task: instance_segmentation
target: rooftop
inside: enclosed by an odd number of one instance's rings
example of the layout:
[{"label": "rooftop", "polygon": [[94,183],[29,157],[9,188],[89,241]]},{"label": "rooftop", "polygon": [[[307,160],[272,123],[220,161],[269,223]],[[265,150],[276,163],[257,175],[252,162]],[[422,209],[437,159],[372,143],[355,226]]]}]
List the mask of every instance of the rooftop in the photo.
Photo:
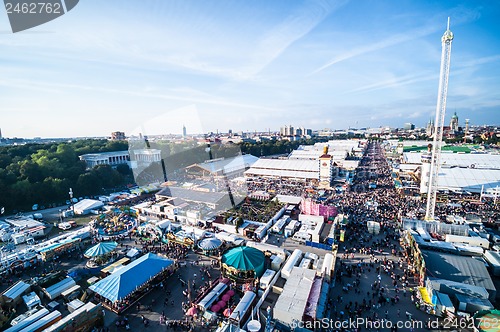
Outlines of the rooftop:
[{"label": "rooftop", "polygon": [[127,156],[129,155],[129,151],[127,150],[123,151],[105,152],[100,153],[96,153],[84,154],[80,156],[80,159],[86,159],[84,160],[95,159],[99,159],[113,157],[122,156],[126,155]]},{"label": "rooftop", "polygon": [[422,254],[424,258],[428,276],[449,280],[485,288],[491,295],[496,293],[495,287],[484,262],[472,257],[461,256],[426,250],[422,250]]},{"label": "rooftop", "polygon": [[[199,203],[220,204],[225,202],[229,202],[229,196],[227,192],[207,192],[201,191],[170,186],[163,189],[156,194],[158,196],[169,197],[173,197],[187,201]],[[172,202],[174,205],[178,202]]]},{"label": "rooftop", "polygon": [[212,173],[218,173],[224,171],[227,173],[237,170],[240,170],[249,167],[255,163],[259,159],[255,156],[248,154],[244,154],[246,155],[241,155],[230,158],[223,158],[205,161],[205,162],[189,166],[188,168],[199,167],[203,169]]}]

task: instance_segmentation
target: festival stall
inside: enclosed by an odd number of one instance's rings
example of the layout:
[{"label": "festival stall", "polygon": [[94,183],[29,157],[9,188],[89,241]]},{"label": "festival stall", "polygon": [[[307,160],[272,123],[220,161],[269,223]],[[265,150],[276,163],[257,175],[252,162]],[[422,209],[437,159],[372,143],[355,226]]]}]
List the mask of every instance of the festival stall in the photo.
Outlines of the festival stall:
[{"label": "festival stall", "polygon": [[115,313],[119,313],[126,309],[151,290],[153,286],[159,283],[172,274],[174,266],[174,261],[152,253],[148,253],[139,258],[110,275],[89,287],[90,290],[96,293],[104,306]]},{"label": "festival stall", "polygon": [[44,248],[39,251],[43,261],[45,262],[48,261],[56,256],[60,255],[69,251],[72,251],[78,248],[82,245],[82,238],[68,238],[56,243],[51,244]]}]

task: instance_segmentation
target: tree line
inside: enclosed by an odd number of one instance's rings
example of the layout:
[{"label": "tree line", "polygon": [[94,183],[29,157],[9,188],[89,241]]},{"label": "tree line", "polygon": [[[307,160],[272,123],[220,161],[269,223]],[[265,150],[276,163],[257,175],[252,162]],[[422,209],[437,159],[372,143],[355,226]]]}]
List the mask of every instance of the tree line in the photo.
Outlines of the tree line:
[{"label": "tree line", "polygon": [[69,188],[73,188],[75,197],[95,195],[102,193],[104,189],[124,185],[130,172],[127,166],[114,169],[107,165],[101,165],[87,172],[85,163],[79,160],[78,156],[88,153],[105,152],[127,150],[128,146],[126,142],[88,139],[62,143],[36,144],[30,144],[0,147],[0,207],[5,207],[7,212],[18,210],[29,210],[33,204],[37,204],[50,206],[64,203],[69,197]]}]

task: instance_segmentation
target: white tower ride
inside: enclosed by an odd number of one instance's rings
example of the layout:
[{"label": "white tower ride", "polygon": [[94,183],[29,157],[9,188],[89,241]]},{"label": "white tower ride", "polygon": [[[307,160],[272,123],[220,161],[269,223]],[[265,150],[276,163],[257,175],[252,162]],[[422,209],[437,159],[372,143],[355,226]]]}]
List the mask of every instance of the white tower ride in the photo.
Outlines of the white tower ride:
[{"label": "white tower ride", "polygon": [[432,146],[430,143],[428,146],[428,150],[424,153],[422,153],[421,158],[421,169],[420,180],[421,178],[420,185],[420,195],[427,194],[429,190],[429,182],[431,166],[432,156]]},{"label": "white tower ride", "polygon": [[449,28],[450,26],[450,18],[448,18],[447,30],[444,33],[442,37],[442,51],[440,73],[438,94],[437,103],[432,151],[431,171],[430,172],[425,220],[431,221],[435,220],[435,209],[438,184],[438,177],[440,165],[440,159],[442,143],[444,120],[445,116],[449,74],[450,69],[451,49],[451,45],[454,37]]}]

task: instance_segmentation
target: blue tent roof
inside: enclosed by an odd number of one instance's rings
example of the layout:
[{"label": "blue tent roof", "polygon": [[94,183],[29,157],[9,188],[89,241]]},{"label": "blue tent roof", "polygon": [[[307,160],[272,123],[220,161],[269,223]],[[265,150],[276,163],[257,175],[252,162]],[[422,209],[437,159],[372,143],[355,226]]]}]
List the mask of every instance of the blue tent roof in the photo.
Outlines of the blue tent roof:
[{"label": "blue tent roof", "polygon": [[107,277],[101,280],[88,288],[113,302],[122,299],[133,292],[138,287],[144,284],[151,278],[155,276],[174,263],[174,261],[150,253],[144,255]]}]

